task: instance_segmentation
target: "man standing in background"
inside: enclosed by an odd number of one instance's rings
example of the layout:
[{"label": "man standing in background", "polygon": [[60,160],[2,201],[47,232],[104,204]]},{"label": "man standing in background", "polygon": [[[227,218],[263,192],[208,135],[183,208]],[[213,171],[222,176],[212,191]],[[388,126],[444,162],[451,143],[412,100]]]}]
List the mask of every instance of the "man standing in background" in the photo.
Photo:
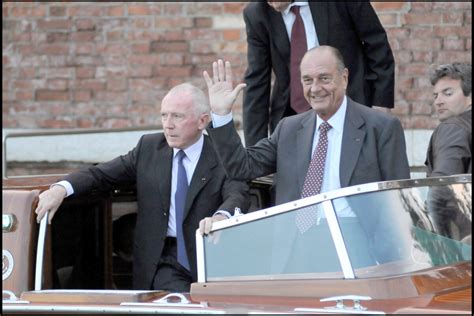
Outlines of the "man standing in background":
[{"label": "man standing in background", "polygon": [[[349,83],[347,95],[355,101],[368,106],[394,107],[394,58],[385,32],[374,10],[369,2],[323,2],[263,1],[249,4],[244,10],[248,47],[248,66],[245,76],[246,89],[243,104],[243,122],[246,147],[253,145],[273,131],[280,120],[284,117],[303,112],[310,108],[303,95],[299,72],[299,65],[302,57],[307,50],[320,45],[329,45],[338,49],[342,54],[349,72]],[[272,70],[276,77],[271,95]]]},{"label": "man standing in background", "polygon": [[439,66],[431,73],[430,80],[434,88],[434,106],[441,122],[434,131],[431,137],[425,164],[427,167],[427,177],[436,176],[443,176],[466,173],[472,173],[472,97],[471,93],[472,85],[472,69],[470,64],[462,63],[454,63]]},{"label": "man standing in background", "polygon": [[[434,100],[433,104],[441,122],[434,131],[430,140],[425,163],[427,167],[427,177],[447,176],[457,174],[472,173],[472,69],[471,64],[455,62],[455,63],[437,66],[430,74],[430,80],[434,88],[433,92]],[[447,186],[433,186],[428,193],[428,214],[437,233],[456,240],[470,240],[471,222],[461,208],[457,197],[453,189]]]}]

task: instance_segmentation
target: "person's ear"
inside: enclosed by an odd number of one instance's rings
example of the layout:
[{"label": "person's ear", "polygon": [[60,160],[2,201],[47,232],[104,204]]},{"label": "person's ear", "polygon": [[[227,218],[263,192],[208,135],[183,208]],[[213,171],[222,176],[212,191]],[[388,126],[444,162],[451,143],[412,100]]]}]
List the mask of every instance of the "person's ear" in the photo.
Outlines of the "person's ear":
[{"label": "person's ear", "polygon": [[348,80],[349,72],[347,68],[344,68],[342,76],[343,77],[343,81],[345,89],[347,89],[348,84]]},{"label": "person's ear", "polygon": [[208,113],[203,113],[205,114],[200,114],[199,120],[198,122],[198,126],[200,130],[203,130],[208,127],[208,126],[210,122],[210,114]]}]

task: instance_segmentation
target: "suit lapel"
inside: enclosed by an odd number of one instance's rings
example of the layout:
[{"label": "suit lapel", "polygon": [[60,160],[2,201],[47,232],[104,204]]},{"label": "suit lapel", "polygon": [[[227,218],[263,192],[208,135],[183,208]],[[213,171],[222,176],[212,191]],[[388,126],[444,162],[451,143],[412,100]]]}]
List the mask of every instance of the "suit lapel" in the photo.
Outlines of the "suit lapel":
[{"label": "suit lapel", "polygon": [[316,32],[318,39],[320,45],[327,45],[328,41],[328,17],[329,19],[328,13],[327,2],[322,2],[316,1],[318,2],[308,1],[312,15],[313,21],[315,25]]},{"label": "suit lapel", "polygon": [[301,192],[303,187],[304,182],[312,154],[311,152],[314,134],[316,123],[316,114],[312,109],[306,113],[302,119],[300,128],[297,132],[297,136],[296,140],[297,146],[297,160],[298,184],[299,192]]},{"label": "suit lapel", "polygon": [[345,117],[343,137],[342,142],[340,166],[340,179],[341,187],[345,187],[349,185],[353,173],[360,154],[366,133],[362,128],[365,123],[364,121],[358,112],[352,100],[348,98],[347,109]]},{"label": "suit lapel", "polygon": [[183,218],[186,218],[190,210],[194,200],[202,189],[209,181],[212,174],[211,170],[217,165],[217,162],[215,156],[211,154],[213,150],[212,146],[206,135],[204,141],[202,152],[197,165],[193,174],[186,198],[185,209]]},{"label": "suit lapel", "polygon": [[[271,36],[274,47],[278,51],[281,56],[283,60],[290,61],[290,46],[289,37],[287,33],[286,27],[280,12],[278,12],[268,6],[268,11],[267,11],[269,15],[270,21],[269,29],[272,29],[273,36]],[[289,63],[287,63],[287,67],[289,67]]]},{"label": "suit lapel", "polygon": [[167,211],[170,209],[171,182],[171,175],[173,154],[173,150],[166,143],[165,141],[157,147],[157,162],[154,166],[154,174],[156,175],[155,179],[158,179],[157,183],[161,194],[161,200],[163,205],[163,209]]}]

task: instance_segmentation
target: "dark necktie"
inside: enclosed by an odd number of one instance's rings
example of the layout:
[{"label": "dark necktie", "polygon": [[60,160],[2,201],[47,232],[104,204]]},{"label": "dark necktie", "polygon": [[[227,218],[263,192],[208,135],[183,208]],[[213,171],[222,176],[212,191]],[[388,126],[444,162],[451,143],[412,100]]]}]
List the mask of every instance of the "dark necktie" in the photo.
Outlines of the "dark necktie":
[{"label": "dark necktie", "polygon": [[176,229],[177,247],[177,259],[180,264],[187,269],[190,270],[189,262],[187,256],[183,232],[183,224],[185,204],[188,188],[187,176],[186,171],[183,165],[183,158],[187,156],[184,151],[180,150],[177,154],[178,160],[177,185],[175,196]]},{"label": "dark necktie", "polygon": [[[301,196],[303,198],[319,194],[321,190],[323,180],[328,144],[327,132],[332,128],[330,124],[324,121],[319,128],[319,138],[317,146],[313,154],[306,176]],[[315,208],[307,208],[297,212],[296,219],[296,224],[302,234],[303,233],[315,224],[316,216]]]},{"label": "dark necktie", "polygon": [[307,50],[306,34],[303,21],[299,11],[300,11],[300,6],[294,6],[290,9],[295,15],[295,20],[292,27],[291,34],[291,40],[290,75],[290,105],[296,113],[301,113],[311,108],[304,97],[303,88],[301,83],[300,70],[300,62]]}]

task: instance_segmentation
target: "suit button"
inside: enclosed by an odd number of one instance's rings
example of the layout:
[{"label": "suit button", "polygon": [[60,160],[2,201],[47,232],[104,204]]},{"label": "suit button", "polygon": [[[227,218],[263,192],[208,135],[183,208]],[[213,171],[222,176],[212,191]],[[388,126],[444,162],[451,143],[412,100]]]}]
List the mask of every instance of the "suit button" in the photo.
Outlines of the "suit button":
[{"label": "suit button", "polygon": [[165,211],[163,214],[163,216],[167,216],[168,215]]}]

